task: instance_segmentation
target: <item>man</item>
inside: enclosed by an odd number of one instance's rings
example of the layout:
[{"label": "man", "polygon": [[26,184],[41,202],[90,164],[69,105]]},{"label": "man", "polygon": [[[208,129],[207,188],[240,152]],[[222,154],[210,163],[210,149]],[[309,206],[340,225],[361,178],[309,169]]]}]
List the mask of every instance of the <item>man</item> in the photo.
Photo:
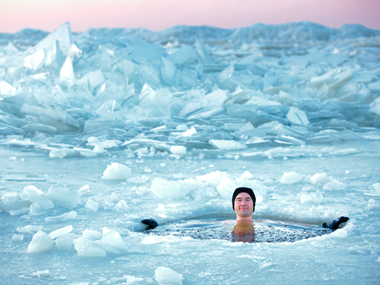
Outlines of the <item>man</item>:
[{"label": "man", "polygon": [[252,218],[252,215],[255,209],[255,205],[256,199],[254,192],[250,188],[242,187],[238,187],[234,192],[232,198],[232,206],[236,214],[236,218],[237,222],[232,232],[233,241],[254,242],[254,230]]}]

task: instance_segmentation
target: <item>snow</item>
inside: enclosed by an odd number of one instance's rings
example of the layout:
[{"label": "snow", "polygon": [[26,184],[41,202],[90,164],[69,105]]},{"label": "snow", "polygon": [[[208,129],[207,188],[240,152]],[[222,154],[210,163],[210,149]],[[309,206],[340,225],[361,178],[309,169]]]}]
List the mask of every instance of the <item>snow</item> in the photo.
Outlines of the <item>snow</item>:
[{"label": "snow", "polygon": [[[26,29],[15,34],[0,34],[0,160],[0,248],[3,253],[2,282],[9,284],[61,283],[74,284],[217,284],[250,283],[338,283],[347,284],[357,279],[366,284],[377,284],[380,269],[378,240],[380,225],[379,149],[380,137],[380,82],[378,45],[380,32],[357,25],[347,25],[334,29],[307,22],[268,26],[263,24],[231,30],[201,26],[197,27],[179,26],[158,32],[141,29],[94,29],[81,33],[72,33],[68,22],[51,33]],[[235,187],[252,187],[256,195],[254,218],[314,225],[328,223],[340,216],[351,217],[346,226],[328,235],[292,243],[248,243],[149,235],[143,233],[142,219],[153,218],[161,225],[196,219],[235,219],[230,198]]]}]

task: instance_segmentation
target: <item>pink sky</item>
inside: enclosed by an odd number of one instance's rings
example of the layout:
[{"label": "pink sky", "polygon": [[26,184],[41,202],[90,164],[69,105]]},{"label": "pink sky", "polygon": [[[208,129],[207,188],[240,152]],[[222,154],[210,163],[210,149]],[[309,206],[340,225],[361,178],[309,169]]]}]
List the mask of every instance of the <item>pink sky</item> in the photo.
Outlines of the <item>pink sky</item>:
[{"label": "pink sky", "polygon": [[361,24],[369,28],[380,29],[380,0],[229,0],[0,0],[0,32],[6,32],[13,33],[24,28],[31,28],[52,31],[66,21],[70,22],[72,31],[77,32],[84,31],[90,28],[107,27],[111,28],[120,27],[133,28],[142,27],[152,30],[160,30],[177,25],[206,25],[224,28],[246,27],[256,23],[274,24],[304,21],[310,21],[332,27],[338,27],[346,23],[355,24]]}]

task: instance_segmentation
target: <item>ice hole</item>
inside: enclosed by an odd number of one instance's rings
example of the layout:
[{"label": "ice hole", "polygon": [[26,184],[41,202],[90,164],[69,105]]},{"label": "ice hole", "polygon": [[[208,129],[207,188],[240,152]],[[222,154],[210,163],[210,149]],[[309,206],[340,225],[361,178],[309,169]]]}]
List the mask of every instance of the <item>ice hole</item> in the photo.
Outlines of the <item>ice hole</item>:
[{"label": "ice hole", "polygon": [[273,220],[273,217],[268,218],[262,217],[258,218],[254,218],[252,222],[237,222],[232,215],[219,215],[214,217],[210,216],[189,218],[180,220],[173,220],[162,223],[157,227],[153,229],[144,230],[145,234],[160,236],[171,236],[204,240],[217,239],[235,242],[262,243],[261,242],[279,243],[286,242],[294,242],[311,238],[316,238],[333,232],[330,228],[325,228],[320,224],[313,224],[308,222],[285,220]]}]

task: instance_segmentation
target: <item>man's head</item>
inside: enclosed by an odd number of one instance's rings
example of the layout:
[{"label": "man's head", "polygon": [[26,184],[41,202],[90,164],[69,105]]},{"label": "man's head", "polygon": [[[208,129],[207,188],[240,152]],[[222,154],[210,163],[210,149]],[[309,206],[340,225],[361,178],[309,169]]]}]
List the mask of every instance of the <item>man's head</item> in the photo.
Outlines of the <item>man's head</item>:
[{"label": "man's head", "polygon": [[237,215],[237,219],[251,219],[252,217],[252,213],[254,212],[255,208],[255,204],[256,200],[254,192],[249,188],[244,187],[240,187],[235,190],[232,197],[232,206]]}]

